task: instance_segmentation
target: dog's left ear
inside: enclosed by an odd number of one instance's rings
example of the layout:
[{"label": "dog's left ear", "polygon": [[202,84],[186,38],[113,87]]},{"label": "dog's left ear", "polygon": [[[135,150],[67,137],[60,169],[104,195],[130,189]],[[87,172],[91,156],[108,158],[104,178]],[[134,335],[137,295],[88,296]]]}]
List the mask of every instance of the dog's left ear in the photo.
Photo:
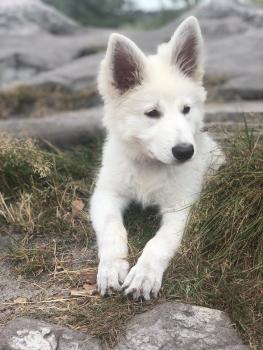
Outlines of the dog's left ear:
[{"label": "dog's left ear", "polygon": [[191,16],[181,23],[181,24],[175,32],[173,36],[170,41],[172,49],[171,56],[171,63],[177,66],[182,73],[188,77],[200,82],[202,81],[203,77],[203,63],[204,59],[203,46],[203,41],[200,27],[198,22],[195,17]]}]

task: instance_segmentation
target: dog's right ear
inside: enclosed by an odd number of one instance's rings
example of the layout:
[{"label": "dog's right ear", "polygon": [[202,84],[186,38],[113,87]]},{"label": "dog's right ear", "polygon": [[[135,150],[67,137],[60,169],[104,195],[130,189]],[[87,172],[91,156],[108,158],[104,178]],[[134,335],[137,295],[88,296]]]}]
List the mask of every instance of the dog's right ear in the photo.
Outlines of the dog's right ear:
[{"label": "dog's right ear", "polygon": [[112,96],[121,95],[141,84],[143,80],[145,67],[145,56],[141,50],[129,39],[122,35],[116,34],[111,34],[108,44],[106,55],[101,65],[101,68],[99,76],[99,89],[103,96],[108,95]]},{"label": "dog's right ear", "polygon": [[203,75],[203,63],[204,59],[203,48],[203,41],[201,32],[199,24],[196,18],[191,16],[182,22],[176,31],[171,39],[170,44],[172,48],[172,53],[171,58],[172,64],[176,65],[183,74],[188,77],[194,79],[198,81],[202,81]]}]

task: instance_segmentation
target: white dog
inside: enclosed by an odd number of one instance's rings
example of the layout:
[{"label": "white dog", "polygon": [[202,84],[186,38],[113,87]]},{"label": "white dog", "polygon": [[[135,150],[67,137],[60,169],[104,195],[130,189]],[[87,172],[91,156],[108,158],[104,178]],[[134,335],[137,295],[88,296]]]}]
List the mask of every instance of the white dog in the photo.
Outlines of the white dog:
[{"label": "white dog", "polygon": [[[97,237],[100,260],[97,279],[98,289],[102,295],[109,294],[114,290],[124,289],[126,294],[132,294],[135,299],[142,297],[146,299],[157,296],[161,286],[164,271],[180,245],[191,205],[198,199],[201,190],[204,175],[211,165],[216,169],[222,164],[224,156],[214,141],[206,134],[201,132],[203,125],[203,109],[206,93],[202,85],[203,71],[203,42],[198,21],[193,17],[189,17],[177,29],[169,42],[161,45],[156,55],[147,56],[130,40],[122,35],[111,34],[105,58],[102,62],[99,75],[99,89],[105,103],[104,124],[107,130],[107,136],[104,148],[102,165],[91,201],[91,218]],[[146,245],[136,265],[129,270],[127,259],[128,250],[127,243],[127,233],[123,223],[122,214],[131,201],[140,202],[143,206],[157,205],[162,215],[162,224],[155,236]]]}]

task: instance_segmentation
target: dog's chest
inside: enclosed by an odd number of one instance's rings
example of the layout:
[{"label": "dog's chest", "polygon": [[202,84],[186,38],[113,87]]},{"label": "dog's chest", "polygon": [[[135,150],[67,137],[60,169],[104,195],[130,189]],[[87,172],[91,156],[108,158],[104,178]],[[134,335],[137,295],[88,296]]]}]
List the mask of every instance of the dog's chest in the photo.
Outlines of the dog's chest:
[{"label": "dog's chest", "polygon": [[132,194],[133,199],[139,202],[143,205],[158,205],[160,201],[160,197],[166,192],[166,187],[170,181],[167,171],[162,170],[158,167],[149,167],[146,165],[139,166],[129,166],[129,172],[130,176],[129,176],[127,185],[129,189]]}]

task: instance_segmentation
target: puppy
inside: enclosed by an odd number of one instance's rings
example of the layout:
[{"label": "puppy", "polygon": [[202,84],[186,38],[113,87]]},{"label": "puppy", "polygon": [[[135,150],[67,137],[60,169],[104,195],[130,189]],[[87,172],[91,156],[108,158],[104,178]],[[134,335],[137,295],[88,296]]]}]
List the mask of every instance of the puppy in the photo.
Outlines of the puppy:
[{"label": "puppy", "polygon": [[[112,34],[109,39],[106,55],[101,64],[98,81],[99,90],[105,105],[104,119],[107,135],[104,146],[102,164],[91,200],[90,214],[97,237],[99,256],[99,263],[97,281],[99,292],[103,295],[123,289],[126,294],[132,294],[135,300],[142,296],[146,300],[157,296],[161,286],[164,271],[180,245],[190,209],[199,196],[204,176],[211,166],[215,171],[224,161],[224,157],[218,145],[205,133],[201,132],[203,127],[204,105],[206,93],[202,85],[203,75],[203,40],[197,19],[189,16],[178,28],[168,43],[160,45],[156,55],[146,56],[130,39],[118,34]],[[153,238],[148,241],[136,265],[129,270],[128,261],[127,232],[123,223],[123,213],[129,204],[135,201],[145,206],[157,205],[162,215],[162,225]]]}]

